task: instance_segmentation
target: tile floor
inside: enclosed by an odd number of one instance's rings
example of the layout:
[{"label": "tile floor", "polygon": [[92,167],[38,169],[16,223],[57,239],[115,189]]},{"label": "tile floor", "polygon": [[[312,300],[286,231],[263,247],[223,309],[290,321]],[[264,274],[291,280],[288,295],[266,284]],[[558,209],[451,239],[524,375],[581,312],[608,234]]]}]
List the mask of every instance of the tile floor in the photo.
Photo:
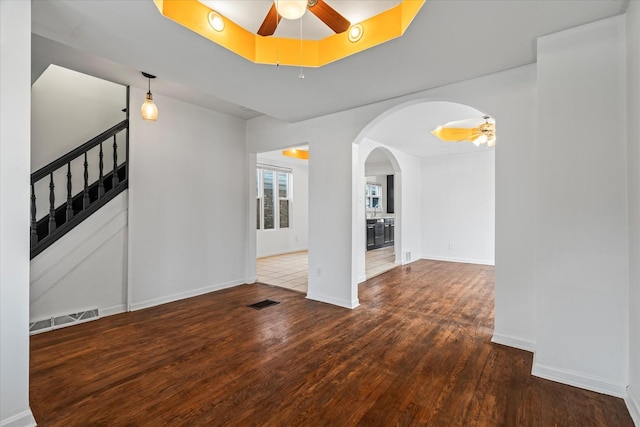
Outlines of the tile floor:
[{"label": "tile floor", "polygon": [[[308,262],[308,256],[307,251],[301,251],[292,253],[260,258],[257,259],[257,270],[258,282],[306,293],[308,288],[307,278]],[[395,267],[395,262],[394,247],[387,247],[366,252],[366,275],[367,279],[378,275]]]}]

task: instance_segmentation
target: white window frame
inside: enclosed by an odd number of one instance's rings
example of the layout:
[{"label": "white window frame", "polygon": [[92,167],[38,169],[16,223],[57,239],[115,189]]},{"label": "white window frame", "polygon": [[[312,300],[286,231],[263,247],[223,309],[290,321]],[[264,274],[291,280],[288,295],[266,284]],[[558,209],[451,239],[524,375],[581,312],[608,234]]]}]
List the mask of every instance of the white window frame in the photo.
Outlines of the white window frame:
[{"label": "white window frame", "polygon": [[[259,207],[259,212],[255,211],[259,216],[259,227],[256,231],[271,231],[292,229],[293,209],[293,173],[292,169],[263,164],[258,164],[256,170],[257,189],[256,190],[256,202]],[[265,171],[274,172],[274,189],[273,193],[274,197],[273,203],[274,209],[274,228],[264,229],[264,181],[263,172]],[[280,227],[280,200],[289,200],[289,219],[287,227]],[[278,173],[286,173],[288,180],[287,184],[288,188],[287,197],[280,197],[279,188]],[[256,227],[258,224],[256,221]]]},{"label": "white window frame", "polygon": [[[366,183],[365,192],[365,200],[366,198],[365,206],[368,211],[373,211],[382,209],[382,185],[378,183],[371,183]],[[371,187],[378,187],[378,195],[372,195]],[[373,207],[373,198],[378,198],[378,207]]]}]

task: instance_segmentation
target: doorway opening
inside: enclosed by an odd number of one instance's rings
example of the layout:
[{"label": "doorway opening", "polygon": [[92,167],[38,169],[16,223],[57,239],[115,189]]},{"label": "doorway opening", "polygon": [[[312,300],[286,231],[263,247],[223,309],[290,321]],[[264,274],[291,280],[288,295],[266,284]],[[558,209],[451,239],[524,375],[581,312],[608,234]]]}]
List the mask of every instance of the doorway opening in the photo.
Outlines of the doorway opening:
[{"label": "doorway opening", "polygon": [[[368,199],[365,184],[380,182],[376,175],[394,175],[394,264],[405,265],[420,259],[493,265],[495,240],[495,148],[483,140],[463,142],[439,139],[431,131],[464,121],[473,121],[472,129],[483,123],[490,114],[467,105],[446,101],[416,100],[394,107],[373,120],[354,141],[354,151],[357,155],[357,166],[353,170],[353,239],[352,249],[354,270],[352,290],[357,297],[357,285],[372,276],[366,255],[373,235],[373,245],[379,244],[369,228],[371,220],[387,212],[385,206],[371,213],[375,203]],[[393,172],[371,172],[371,165],[385,160],[386,155]]]},{"label": "doorway opening", "polygon": [[255,174],[256,196],[256,260],[257,280],[262,283],[298,291],[306,294],[308,288],[308,147],[304,146],[262,153],[257,153]]},{"label": "doorway opening", "polygon": [[387,153],[382,148],[375,148],[367,157],[365,161],[365,186],[364,190],[365,198],[364,209],[365,207],[366,229],[365,278],[369,279],[398,266],[395,262],[395,196],[396,192],[395,185],[395,170]]}]

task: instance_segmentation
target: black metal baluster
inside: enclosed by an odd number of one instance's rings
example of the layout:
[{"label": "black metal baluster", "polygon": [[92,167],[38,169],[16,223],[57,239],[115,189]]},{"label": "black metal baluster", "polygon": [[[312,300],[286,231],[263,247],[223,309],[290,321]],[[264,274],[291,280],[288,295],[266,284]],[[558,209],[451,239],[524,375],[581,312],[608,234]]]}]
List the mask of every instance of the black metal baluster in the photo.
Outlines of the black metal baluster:
[{"label": "black metal baluster", "polygon": [[55,187],[53,179],[53,171],[50,174],[50,196],[49,194],[50,204],[49,214],[48,229],[50,235],[56,228],[55,213],[55,195],[54,191]]},{"label": "black metal baluster", "polygon": [[68,163],[67,184],[67,197],[66,218],[67,223],[74,215],[72,203],[72,175],[71,171],[70,162]]},{"label": "black metal baluster", "polygon": [[83,203],[83,210],[89,207],[90,203],[89,189],[88,180],[88,169],[87,152],[85,152],[84,155],[84,180]]},{"label": "black metal baluster", "polygon": [[119,183],[118,171],[117,162],[117,149],[116,136],[114,133],[113,138],[113,150],[114,148],[113,157],[113,172],[112,181],[113,185],[112,188],[115,188]]},{"label": "black metal baluster", "polygon": [[30,230],[31,238],[31,246],[35,245],[38,241],[37,227],[36,216],[36,199],[34,187],[34,183],[31,183],[31,223]]},{"label": "black metal baluster", "polygon": [[101,198],[104,194],[104,186],[103,165],[103,149],[102,142],[100,143],[99,162],[99,173],[98,194],[98,198]]}]

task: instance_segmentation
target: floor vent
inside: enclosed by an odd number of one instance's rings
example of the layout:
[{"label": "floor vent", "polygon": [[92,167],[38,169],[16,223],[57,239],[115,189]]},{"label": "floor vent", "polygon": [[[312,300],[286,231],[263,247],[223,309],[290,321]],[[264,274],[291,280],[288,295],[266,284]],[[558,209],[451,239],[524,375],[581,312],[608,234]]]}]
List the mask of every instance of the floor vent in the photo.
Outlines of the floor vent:
[{"label": "floor vent", "polygon": [[97,307],[89,310],[58,316],[36,321],[30,323],[29,327],[30,335],[72,325],[81,323],[99,318],[99,312]]},{"label": "floor vent", "polygon": [[247,306],[248,307],[258,310],[265,308],[270,306],[279,304],[280,302],[267,299]]}]

